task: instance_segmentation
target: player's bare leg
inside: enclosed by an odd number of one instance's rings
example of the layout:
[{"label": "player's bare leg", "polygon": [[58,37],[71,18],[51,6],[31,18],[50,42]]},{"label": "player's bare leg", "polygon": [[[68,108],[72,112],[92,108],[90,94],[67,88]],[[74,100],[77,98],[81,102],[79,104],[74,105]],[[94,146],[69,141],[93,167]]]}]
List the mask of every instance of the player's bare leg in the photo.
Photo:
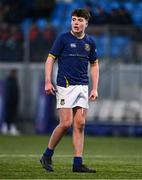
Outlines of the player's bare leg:
[{"label": "player's bare leg", "polygon": [[42,167],[46,169],[48,172],[52,172],[53,171],[52,162],[52,156],[54,152],[54,149],[63,136],[66,132],[69,127],[71,126],[72,122],[72,115],[73,117],[72,109],[70,108],[65,108],[63,109],[63,108],[58,110],[59,112],[60,123],[59,124],[55,129],[53,132],[49,141],[48,147],[47,148],[40,160]]},{"label": "player's bare leg", "polygon": [[72,116],[73,118],[72,109],[70,108],[62,108],[58,110],[60,122],[58,126],[57,126],[53,132],[49,141],[48,148],[53,149],[54,149],[60,140],[66,132],[67,131],[70,126],[71,128],[72,122]]},{"label": "player's bare leg", "polygon": [[84,144],[84,131],[85,121],[87,110],[80,107],[76,107],[73,112],[73,140],[74,152],[74,156],[81,157],[82,157]]},{"label": "player's bare leg", "polygon": [[73,172],[88,173],[96,173],[96,171],[95,169],[91,169],[89,168],[84,165],[83,164],[82,159],[84,144],[84,130],[85,122],[87,111],[87,109],[84,109],[80,107],[76,107],[73,112],[73,141],[74,151],[73,168]]}]

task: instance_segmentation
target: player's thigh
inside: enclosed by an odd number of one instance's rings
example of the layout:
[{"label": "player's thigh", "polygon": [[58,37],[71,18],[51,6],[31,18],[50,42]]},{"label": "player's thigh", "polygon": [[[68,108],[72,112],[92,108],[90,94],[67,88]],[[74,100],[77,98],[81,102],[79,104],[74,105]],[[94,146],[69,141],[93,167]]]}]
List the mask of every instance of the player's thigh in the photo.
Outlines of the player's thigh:
[{"label": "player's thigh", "polygon": [[76,124],[85,124],[86,117],[87,113],[87,109],[80,107],[75,107],[73,110],[73,123]]},{"label": "player's thigh", "polygon": [[72,123],[73,115],[72,108],[59,108],[58,111],[60,122],[61,123],[70,123],[71,124]]}]

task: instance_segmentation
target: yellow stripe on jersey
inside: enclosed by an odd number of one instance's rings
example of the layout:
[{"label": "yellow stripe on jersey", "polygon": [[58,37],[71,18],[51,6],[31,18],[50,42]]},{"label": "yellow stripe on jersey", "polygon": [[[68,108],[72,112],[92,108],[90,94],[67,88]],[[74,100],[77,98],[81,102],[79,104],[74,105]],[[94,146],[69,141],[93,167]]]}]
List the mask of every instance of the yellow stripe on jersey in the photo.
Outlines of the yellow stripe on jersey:
[{"label": "yellow stripe on jersey", "polygon": [[66,88],[69,87],[69,83],[68,79],[64,76],[66,83]]},{"label": "yellow stripe on jersey", "polygon": [[53,54],[49,53],[48,56],[49,57],[54,58],[52,59],[56,59],[56,58]]}]

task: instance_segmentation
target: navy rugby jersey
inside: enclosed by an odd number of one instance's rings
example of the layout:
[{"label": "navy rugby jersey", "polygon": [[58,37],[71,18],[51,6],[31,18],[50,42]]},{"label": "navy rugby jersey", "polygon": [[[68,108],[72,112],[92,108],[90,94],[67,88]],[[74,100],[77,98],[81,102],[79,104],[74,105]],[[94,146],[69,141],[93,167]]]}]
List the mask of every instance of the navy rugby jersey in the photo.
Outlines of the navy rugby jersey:
[{"label": "navy rugby jersey", "polygon": [[58,59],[58,70],[57,81],[57,85],[64,87],[68,87],[70,85],[88,85],[88,63],[94,64],[97,61],[96,46],[94,41],[89,35],[85,34],[85,36],[81,39],[79,39],[70,32],[68,32],[60,35],[55,41],[50,51],[49,52],[49,56],[54,57],[52,58]]}]

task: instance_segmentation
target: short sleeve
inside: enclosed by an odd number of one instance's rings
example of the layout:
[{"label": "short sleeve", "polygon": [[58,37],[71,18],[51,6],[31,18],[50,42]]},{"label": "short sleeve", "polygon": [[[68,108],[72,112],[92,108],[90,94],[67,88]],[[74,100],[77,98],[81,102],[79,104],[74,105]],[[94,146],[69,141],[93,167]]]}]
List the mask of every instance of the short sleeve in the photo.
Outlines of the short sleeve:
[{"label": "short sleeve", "polygon": [[52,47],[50,51],[49,52],[49,56],[52,56],[53,58],[57,58],[60,54],[63,47],[63,37],[64,36],[60,35],[56,38],[55,42],[54,42]]},{"label": "short sleeve", "polygon": [[90,55],[89,60],[91,64],[93,64],[97,62],[97,50],[96,45],[94,40],[92,38],[91,43]]}]

